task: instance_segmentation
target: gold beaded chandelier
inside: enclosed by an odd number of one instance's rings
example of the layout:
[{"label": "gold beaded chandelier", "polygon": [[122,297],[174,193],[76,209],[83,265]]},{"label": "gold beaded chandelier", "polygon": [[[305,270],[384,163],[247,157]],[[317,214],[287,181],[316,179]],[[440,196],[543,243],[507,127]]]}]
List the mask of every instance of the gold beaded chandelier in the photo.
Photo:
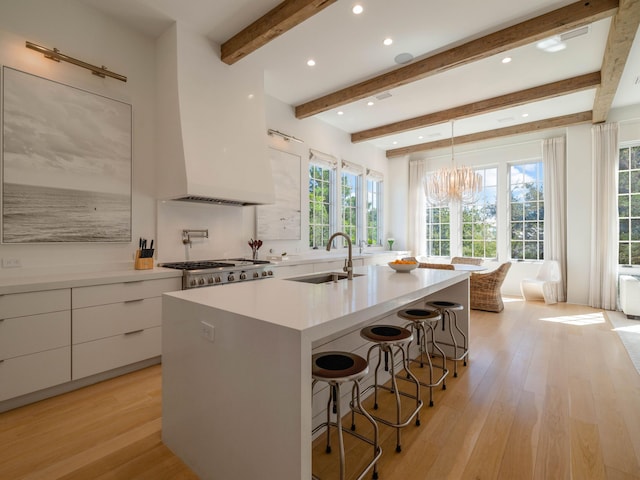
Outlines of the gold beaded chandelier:
[{"label": "gold beaded chandelier", "polygon": [[427,175],[424,181],[424,188],[427,201],[431,206],[441,206],[453,202],[460,202],[465,204],[474,203],[477,199],[478,194],[482,189],[482,176],[474,171],[471,167],[465,166],[456,166],[454,155],[454,128],[453,121],[451,121],[451,167],[444,167]]}]

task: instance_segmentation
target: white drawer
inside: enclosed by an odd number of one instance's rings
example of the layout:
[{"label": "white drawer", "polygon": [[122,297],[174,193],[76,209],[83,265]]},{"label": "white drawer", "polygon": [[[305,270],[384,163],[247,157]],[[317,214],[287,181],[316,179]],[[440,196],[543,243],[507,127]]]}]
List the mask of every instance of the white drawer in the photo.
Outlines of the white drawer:
[{"label": "white drawer", "polygon": [[313,264],[301,264],[297,265],[279,266],[273,269],[276,278],[288,278],[306,274],[313,273]]},{"label": "white drawer", "polygon": [[19,396],[70,381],[71,377],[71,347],[67,346],[34,354],[16,357],[0,362],[0,401]]},{"label": "white drawer", "polygon": [[71,309],[70,308],[70,289],[59,289],[55,290],[51,290],[31,292],[12,294],[0,295],[0,318],[10,318]]},{"label": "white drawer", "polygon": [[345,260],[338,260],[334,261],[314,263],[313,266],[313,272],[336,271],[341,272],[345,264]]},{"label": "white drawer", "polygon": [[73,310],[73,331],[72,344],[85,342],[147,328],[161,325],[162,300],[160,296],[140,300],[83,308]]},{"label": "white drawer", "polygon": [[161,354],[161,327],[153,327],[139,332],[126,335],[125,334],[84,343],[72,346],[73,363],[72,368],[72,376],[74,380],[158,356]]},{"label": "white drawer", "polygon": [[181,290],[181,277],[173,278],[128,282],[73,288],[72,297],[72,308],[79,308],[140,299],[161,296],[162,293],[167,292]]},{"label": "white drawer", "polygon": [[41,314],[7,319],[0,321],[0,359],[6,359],[22,355],[30,354],[70,345],[71,335],[71,317],[70,310]]}]

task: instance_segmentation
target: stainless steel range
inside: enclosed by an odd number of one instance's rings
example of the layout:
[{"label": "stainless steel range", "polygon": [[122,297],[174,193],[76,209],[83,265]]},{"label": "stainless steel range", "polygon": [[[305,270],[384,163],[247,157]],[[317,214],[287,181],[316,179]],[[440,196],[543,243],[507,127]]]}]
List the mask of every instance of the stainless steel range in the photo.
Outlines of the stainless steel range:
[{"label": "stainless steel range", "polygon": [[183,277],[182,286],[183,290],[187,289],[220,285],[245,281],[272,278],[274,265],[268,261],[253,260],[240,258],[232,259],[210,260],[164,263],[159,265],[166,268],[179,269],[183,271]]}]

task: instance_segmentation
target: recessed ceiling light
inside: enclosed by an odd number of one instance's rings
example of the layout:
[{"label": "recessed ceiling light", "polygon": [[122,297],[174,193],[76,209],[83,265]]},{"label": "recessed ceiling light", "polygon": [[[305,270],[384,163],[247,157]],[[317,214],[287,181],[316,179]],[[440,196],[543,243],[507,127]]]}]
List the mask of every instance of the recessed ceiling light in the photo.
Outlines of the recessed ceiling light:
[{"label": "recessed ceiling light", "polygon": [[566,48],[566,44],[564,43],[559,35],[557,35],[540,41],[536,44],[537,48],[551,53],[555,52],[560,51]]},{"label": "recessed ceiling light", "polygon": [[418,140],[419,138],[420,140],[424,138],[424,137],[425,136],[422,135],[418,136]]},{"label": "recessed ceiling light", "polygon": [[392,144],[395,145],[399,142],[396,141],[393,141]]},{"label": "recessed ceiling light", "polygon": [[523,113],[521,116],[524,118],[528,117],[530,115],[527,113]]},{"label": "recessed ceiling light", "polygon": [[367,103],[368,106],[373,106],[374,104],[374,102],[372,101],[370,101],[368,102]]},{"label": "recessed ceiling light", "polygon": [[316,64],[315,60],[311,59],[310,59],[307,61],[307,65],[311,67],[316,65]]},{"label": "recessed ceiling light", "polygon": [[385,38],[383,42],[383,43],[385,46],[389,46],[393,44],[393,39],[389,38]]},{"label": "recessed ceiling light", "polygon": [[512,59],[511,57],[505,57],[502,59],[502,63],[505,64],[509,63],[513,60]]},{"label": "recessed ceiling light", "polygon": [[354,14],[358,15],[362,13],[363,12],[363,8],[362,5],[358,4],[357,4],[353,6],[352,11]]},{"label": "recessed ceiling light", "polygon": [[345,113],[343,111],[339,111],[338,110],[337,115],[342,115]]}]

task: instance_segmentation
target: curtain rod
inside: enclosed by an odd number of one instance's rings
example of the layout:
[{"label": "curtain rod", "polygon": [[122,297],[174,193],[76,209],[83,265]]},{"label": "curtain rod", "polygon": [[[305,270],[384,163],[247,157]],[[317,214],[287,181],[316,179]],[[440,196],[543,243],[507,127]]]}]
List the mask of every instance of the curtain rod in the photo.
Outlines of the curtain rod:
[{"label": "curtain rod", "polygon": [[47,48],[31,42],[26,41],[26,47],[43,54],[47,58],[57,62],[64,61],[89,70],[94,74],[102,78],[109,77],[125,82],[127,81],[127,77],[110,71],[104,66],[99,67],[74,58],[64,54],[54,47],[53,50]]}]

